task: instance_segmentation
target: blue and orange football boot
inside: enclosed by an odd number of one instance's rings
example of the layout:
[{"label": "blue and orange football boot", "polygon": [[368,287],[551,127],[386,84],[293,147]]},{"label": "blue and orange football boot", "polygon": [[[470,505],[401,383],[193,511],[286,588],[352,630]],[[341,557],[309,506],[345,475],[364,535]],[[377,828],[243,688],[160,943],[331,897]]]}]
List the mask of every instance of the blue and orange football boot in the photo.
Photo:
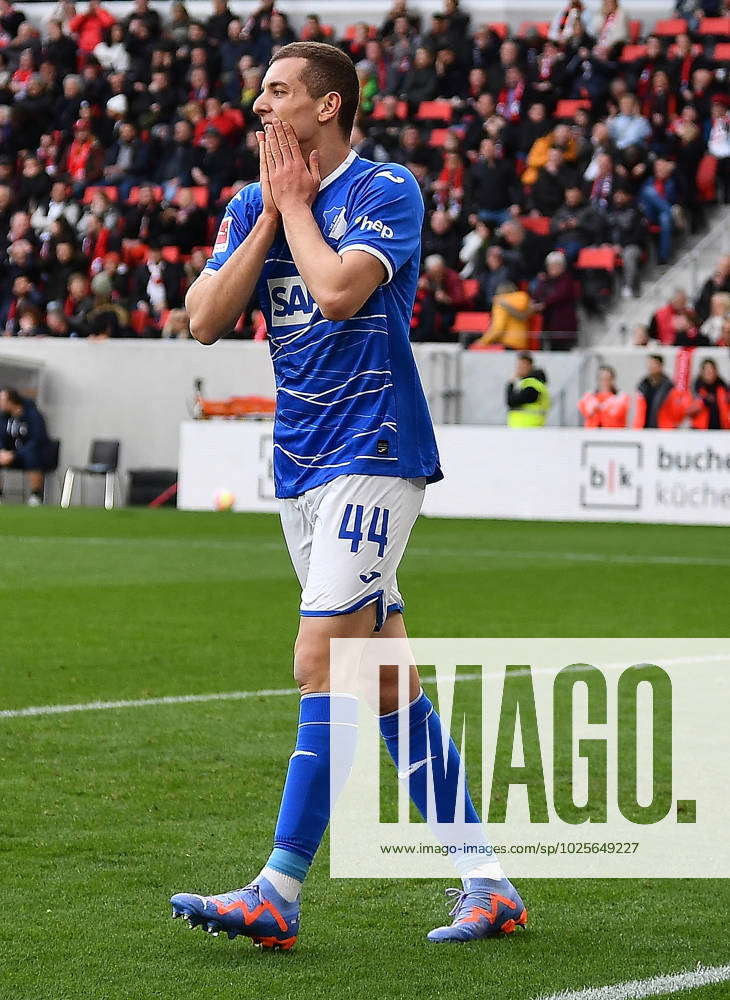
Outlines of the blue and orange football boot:
[{"label": "blue and orange football boot", "polygon": [[226,931],[229,940],[241,935],[250,937],[255,945],[269,949],[290,950],[296,942],[299,928],[300,900],[288,903],[264,876],[239,890],[218,895],[210,896],[188,893],[178,893],[171,898],[172,918],[182,918],[189,922],[190,929],[200,926],[214,936]]},{"label": "blue and orange football boot", "polygon": [[496,936],[501,933],[511,934],[519,927],[525,928],[527,921],[527,911],[517,891],[507,879],[499,881],[482,878],[465,879],[463,889],[447,888],[446,895],[455,898],[455,904],[450,912],[454,918],[452,924],[434,929],[428,935],[428,940],[434,942],[468,942]]}]

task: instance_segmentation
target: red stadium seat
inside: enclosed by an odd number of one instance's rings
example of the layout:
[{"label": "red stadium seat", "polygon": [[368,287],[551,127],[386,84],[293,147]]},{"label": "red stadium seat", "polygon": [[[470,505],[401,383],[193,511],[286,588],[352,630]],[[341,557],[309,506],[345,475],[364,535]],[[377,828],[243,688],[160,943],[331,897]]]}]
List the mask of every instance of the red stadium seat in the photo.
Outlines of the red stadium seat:
[{"label": "red stadium seat", "polygon": [[519,219],[524,228],[538,235],[549,236],[550,228],[550,218],[545,216],[526,216]]},{"label": "red stadium seat", "polygon": [[118,202],[119,197],[117,188],[112,186],[104,186],[99,185],[87,187],[85,190],[83,197],[83,204],[88,206],[97,192],[102,192],[113,202]]},{"label": "red stadium seat", "polygon": [[562,99],[557,102],[555,113],[556,118],[573,118],[576,112],[581,109],[589,110],[591,106],[591,101],[586,99]]},{"label": "red stadium seat", "polygon": [[234,185],[223,187],[219,195],[218,202],[221,204],[227,204],[235,194],[238,186]]},{"label": "red stadium seat", "polygon": [[620,61],[625,63],[632,62],[645,56],[647,52],[647,46],[643,44],[631,44],[624,46],[620,57]]},{"label": "red stadium seat", "polygon": [[180,261],[181,255],[180,249],[176,246],[165,246],[161,248],[162,258],[171,263],[177,263]]},{"label": "red stadium seat", "polygon": [[541,343],[544,318],[542,313],[535,313],[531,318],[529,324],[529,349],[532,351],[537,351],[541,349]]},{"label": "red stadium seat", "polygon": [[523,22],[519,28],[518,37],[523,38],[525,37],[530,29],[536,29],[541,38],[547,38],[550,27],[550,22]]},{"label": "red stadium seat", "polygon": [[717,43],[714,48],[713,57],[716,61],[730,61],[730,43],[724,42],[726,43]]},{"label": "red stadium seat", "polygon": [[456,313],[452,330],[453,333],[484,333],[488,329],[491,322],[491,313],[487,312],[474,312],[462,311]]},{"label": "red stadium seat", "polygon": [[450,133],[449,128],[437,128],[432,130],[429,140],[429,146],[437,148],[443,146]]},{"label": "red stadium seat", "polygon": [[213,246],[197,246],[192,248],[192,252],[201,251],[205,254],[206,258],[212,257],[213,250]]},{"label": "red stadium seat", "polygon": [[465,298],[469,303],[473,303],[479,294],[480,290],[480,285],[478,279],[464,279],[463,284],[463,290]]},{"label": "red stadium seat", "polygon": [[679,34],[686,33],[687,29],[687,24],[686,20],[678,18],[673,18],[657,21],[653,30],[653,34],[660,36],[675,36]]},{"label": "red stadium seat", "polygon": [[705,154],[699,164],[696,175],[696,183],[701,202],[705,203],[714,201],[716,196],[717,159],[710,154]]},{"label": "red stadium seat", "polygon": [[131,188],[127,201],[128,204],[135,205],[138,203],[140,187],[150,187],[153,191],[154,199],[158,202],[162,200],[163,194],[163,190],[161,186],[153,185],[139,185]]},{"label": "red stadium seat", "polygon": [[505,22],[493,22],[487,24],[487,28],[492,31],[501,39],[507,38],[509,31],[509,25]]},{"label": "red stadium seat", "polygon": [[629,20],[629,40],[631,44],[637,44],[640,38],[642,31],[642,22],[639,20]]},{"label": "red stadium seat", "polygon": [[418,109],[416,117],[419,121],[428,120],[436,120],[448,123],[452,122],[453,112],[453,108],[449,101],[445,100],[434,100],[421,102]]},{"label": "red stadium seat", "polygon": [[590,247],[581,249],[578,258],[576,266],[580,269],[597,269],[611,271],[615,270],[616,266],[616,253],[613,247]]},{"label": "red stadium seat", "polygon": [[701,20],[699,25],[698,32],[700,35],[722,37],[730,38],[730,17],[722,17],[712,18],[706,17]]},{"label": "red stadium seat", "polygon": [[[371,117],[372,120],[382,120],[385,116],[385,107],[382,101],[376,101],[373,110]],[[408,104],[404,101],[399,101],[397,105],[396,112],[397,117],[402,120],[405,120],[408,114]]]},{"label": "red stadium seat", "polygon": [[[208,206],[209,190],[206,186],[194,186],[186,189],[192,192],[196,203],[199,207],[205,210]],[[179,198],[180,192],[184,189],[180,188],[176,192],[172,202],[175,206],[179,204]]]}]

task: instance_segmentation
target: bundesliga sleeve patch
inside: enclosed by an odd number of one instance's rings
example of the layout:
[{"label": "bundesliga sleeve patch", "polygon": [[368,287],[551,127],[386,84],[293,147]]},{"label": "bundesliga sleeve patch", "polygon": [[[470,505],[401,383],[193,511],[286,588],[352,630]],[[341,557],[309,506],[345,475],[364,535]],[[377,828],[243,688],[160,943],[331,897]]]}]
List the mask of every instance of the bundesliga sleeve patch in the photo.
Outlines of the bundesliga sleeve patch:
[{"label": "bundesliga sleeve patch", "polygon": [[229,245],[230,227],[231,221],[230,217],[224,217],[220,225],[216,238],[214,246],[214,253],[223,252],[227,250]]}]

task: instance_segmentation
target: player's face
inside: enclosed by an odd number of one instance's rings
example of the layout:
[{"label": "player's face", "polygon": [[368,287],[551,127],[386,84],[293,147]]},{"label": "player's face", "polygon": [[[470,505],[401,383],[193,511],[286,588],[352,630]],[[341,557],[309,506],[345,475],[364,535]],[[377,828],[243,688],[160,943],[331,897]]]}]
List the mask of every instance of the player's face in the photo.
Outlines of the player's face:
[{"label": "player's face", "polygon": [[275,62],[267,71],[262,82],[262,92],[254,103],[253,110],[260,118],[264,125],[277,118],[292,125],[301,145],[307,145],[317,136],[319,129],[318,113],[321,109],[322,99],[314,100],[299,77],[307,61],[300,58],[285,58]]}]

